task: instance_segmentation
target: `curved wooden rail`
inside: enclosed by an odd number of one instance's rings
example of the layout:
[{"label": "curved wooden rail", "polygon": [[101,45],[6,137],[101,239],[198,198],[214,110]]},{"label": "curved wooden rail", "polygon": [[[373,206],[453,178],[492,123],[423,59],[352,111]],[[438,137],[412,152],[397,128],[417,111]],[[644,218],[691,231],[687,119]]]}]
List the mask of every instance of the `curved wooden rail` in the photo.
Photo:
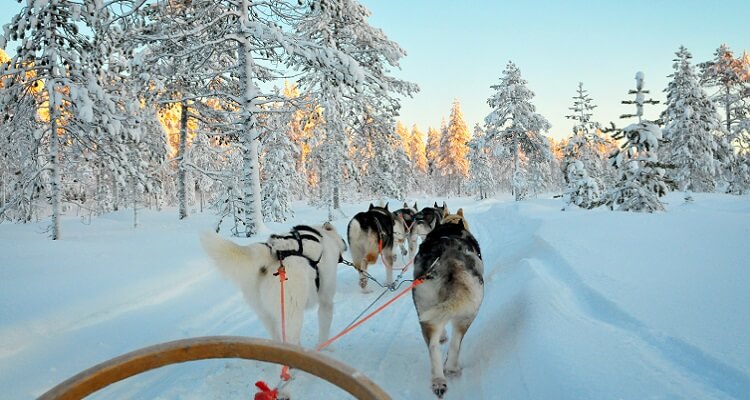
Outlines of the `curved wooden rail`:
[{"label": "curved wooden rail", "polygon": [[267,340],[228,336],[208,336],[174,341],[143,348],[104,362],[88,369],[59,384],[41,396],[38,400],[57,400],[80,399],[109,385],[140,373],[168,365],[190,361],[220,358],[238,358],[282,364],[304,371],[326,380],[346,391],[358,399],[377,400],[390,400],[390,396],[368,378],[345,364],[316,352],[300,347]]}]

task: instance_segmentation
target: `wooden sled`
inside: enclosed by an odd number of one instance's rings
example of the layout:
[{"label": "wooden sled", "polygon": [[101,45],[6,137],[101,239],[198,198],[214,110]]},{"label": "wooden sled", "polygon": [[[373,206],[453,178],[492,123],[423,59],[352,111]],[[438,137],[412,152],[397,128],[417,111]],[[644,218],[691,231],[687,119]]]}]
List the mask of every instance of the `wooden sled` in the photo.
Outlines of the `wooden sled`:
[{"label": "wooden sled", "polygon": [[[391,400],[390,396],[368,378],[345,364],[314,351],[297,346],[262,339],[228,336],[208,336],[174,341],[143,348],[101,363],[78,374],[59,384],[41,396],[38,400],[56,400],[81,399],[105,387],[137,374],[168,365],[191,361],[222,358],[238,358],[287,365],[294,369],[302,370],[332,383],[358,399],[369,400]],[[248,392],[248,399],[253,395]]]}]

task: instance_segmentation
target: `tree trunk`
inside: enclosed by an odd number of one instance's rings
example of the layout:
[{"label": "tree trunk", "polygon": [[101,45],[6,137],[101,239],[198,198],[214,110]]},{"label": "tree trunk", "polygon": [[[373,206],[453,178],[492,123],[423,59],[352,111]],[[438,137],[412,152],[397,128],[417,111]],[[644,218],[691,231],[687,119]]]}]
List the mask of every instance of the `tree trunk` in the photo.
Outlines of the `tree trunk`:
[{"label": "tree trunk", "polygon": [[[259,231],[263,223],[261,204],[259,164],[259,134],[257,116],[260,110],[256,102],[260,92],[254,80],[255,75],[253,70],[252,45],[248,40],[242,40],[239,45],[239,57],[238,62],[241,72],[241,84],[244,85],[243,98],[244,128],[240,139],[243,150],[243,168],[246,174],[243,180],[243,197],[245,220],[245,237],[250,237]],[[248,12],[251,2],[250,0],[242,0],[240,10],[240,17],[241,33],[245,38],[250,35],[250,20]]]},{"label": "tree trunk", "polygon": [[517,174],[519,167],[519,162],[518,135],[514,132],[513,139],[513,144],[514,162],[512,176],[512,194],[514,197],[515,201],[519,201],[519,195],[517,185]]},{"label": "tree trunk", "polygon": [[187,208],[186,183],[186,161],[185,157],[186,153],[186,146],[188,130],[188,106],[186,101],[182,101],[180,104],[181,109],[180,130],[179,135],[178,156],[177,195],[179,207],[178,215],[180,220],[187,218],[188,214]]},{"label": "tree trunk", "polygon": [[51,172],[51,197],[52,217],[51,228],[52,234],[51,236],[54,241],[60,239],[60,228],[61,200],[61,182],[59,152],[60,152],[57,132],[58,128],[57,113],[55,105],[55,89],[57,85],[53,81],[48,83],[50,129],[49,144],[49,168]]},{"label": "tree trunk", "polygon": [[136,228],[138,227],[138,219],[137,190],[137,180],[135,176],[133,176],[132,178],[131,176],[132,182],[132,188],[133,204],[132,202],[133,208],[133,227]]}]

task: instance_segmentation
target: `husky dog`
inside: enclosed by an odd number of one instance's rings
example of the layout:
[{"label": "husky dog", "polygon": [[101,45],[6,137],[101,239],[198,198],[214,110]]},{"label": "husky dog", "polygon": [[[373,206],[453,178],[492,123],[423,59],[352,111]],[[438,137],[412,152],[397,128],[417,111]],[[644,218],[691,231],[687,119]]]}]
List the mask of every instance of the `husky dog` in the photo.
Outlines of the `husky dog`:
[{"label": "husky dog", "polygon": [[[463,210],[459,210],[457,214],[447,215],[443,223],[430,232],[420,246],[414,265],[414,278],[425,278],[424,282],[413,289],[412,294],[423,336],[428,348],[431,366],[432,392],[441,399],[447,390],[446,377],[458,376],[462,372],[458,362],[460,348],[464,335],[475,318],[483,298],[483,265],[479,244],[470,232],[463,216]],[[440,344],[448,338],[445,329],[448,323],[452,323],[452,332],[447,357],[443,365]]]},{"label": "husky dog", "polygon": [[333,307],[333,299],[335,292],[337,264],[347,244],[330,223],[312,227],[303,225],[295,226],[288,234],[273,235],[264,243],[252,243],[246,246],[238,245],[215,234],[205,234],[200,238],[204,249],[221,272],[229,277],[241,290],[246,301],[257,314],[266,329],[274,340],[281,341],[280,279],[277,273],[282,263],[286,274],[285,289],[286,342],[299,345],[305,308],[318,304],[319,334],[319,344],[329,338]]},{"label": "husky dog", "polygon": [[[401,254],[405,256],[409,254],[413,256],[416,250],[416,241],[417,237],[413,230],[415,223],[414,219],[418,209],[416,201],[413,207],[411,207],[405,202],[402,208],[393,212],[397,219],[396,223],[403,225],[403,234],[400,235],[394,230],[395,241],[399,246],[401,250]],[[407,248],[407,242],[408,244],[408,251]]]},{"label": "husky dog", "polygon": [[397,258],[393,253],[394,235],[404,235],[403,224],[397,223],[395,215],[388,210],[388,203],[383,207],[378,207],[370,204],[367,212],[357,213],[348,224],[347,233],[352,262],[359,273],[359,285],[363,292],[368,292],[367,286],[368,280],[366,273],[369,264],[377,263],[378,256],[382,253],[383,260],[386,270],[386,284],[393,283],[393,265]]},{"label": "husky dog", "polygon": [[415,239],[420,238],[423,240],[429,232],[442,223],[443,218],[448,211],[445,201],[441,207],[435,202],[433,207],[425,207],[414,215],[414,223],[412,229]]}]

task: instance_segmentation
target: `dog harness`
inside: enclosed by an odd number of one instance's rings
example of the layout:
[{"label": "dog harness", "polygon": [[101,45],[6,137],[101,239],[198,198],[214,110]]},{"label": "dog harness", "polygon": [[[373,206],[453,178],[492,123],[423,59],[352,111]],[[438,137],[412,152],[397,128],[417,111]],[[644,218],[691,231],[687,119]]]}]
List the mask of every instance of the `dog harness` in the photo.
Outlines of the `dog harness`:
[{"label": "dog harness", "polygon": [[311,268],[315,270],[316,275],[315,279],[316,289],[319,290],[320,286],[320,281],[318,264],[322,258],[322,251],[318,259],[314,260],[304,254],[303,240],[308,240],[320,243],[320,239],[322,236],[319,231],[309,226],[303,225],[297,225],[292,228],[288,235],[271,235],[272,240],[273,239],[295,240],[297,242],[298,248],[293,250],[274,250],[270,244],[266,243],[271,251],[275,251],[277,259],[281,261],[290,256],[298,256],[306,259]]}]

